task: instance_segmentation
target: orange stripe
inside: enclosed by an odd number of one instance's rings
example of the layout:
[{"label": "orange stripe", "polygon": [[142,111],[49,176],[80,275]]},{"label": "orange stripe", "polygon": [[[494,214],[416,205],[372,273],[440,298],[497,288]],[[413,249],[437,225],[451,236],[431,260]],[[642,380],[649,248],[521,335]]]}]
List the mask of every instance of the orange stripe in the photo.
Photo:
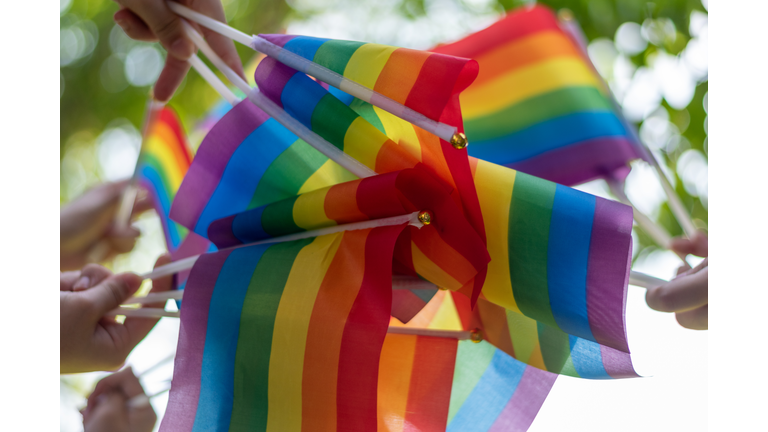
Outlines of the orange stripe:
[{"label": "orange stripe", "polygon": [[404,420],[405,416],[416,344],[416,337],[408,335],[388,334],[385,339],[381,354],[379,367],[377,412],[378,422],[377,431],[382,432],[400,432],[404,430]]},{"label": "orange stripe", "polygon": [[478,86],[514,69],[557,57],[580,57],[580,52],[566,36],[557,31],[549,31],[532,34],[533,35],[506,43],[476,58],[480,66],[479,74],[472,85]]},{"label": "orange stripe", "polygon": [[448,167],[447,162],[443,154],[441,140],[436,136],[416,126],[413,126],[422,148],[422,160],[425,165],[433,169],[437,175],[455,189],[456,185]]},{"label": "orange stripe", "polygon": [[399,48],[392,53],[377,80],[373,90],[387,96],[400,103],[404,104],[421,71],[422,67],[424,63],[431,53],[423,51],[411,50],[403,48]]},{"label": "orange stripe", "polygon": [[477,273],[477,269],[462,255],[452,247],[445,242],[440,236],[435,225],[432,225],[423,227],[412,234],[412,239],[415,245],[436,265],[462,285],[474,277]]},{"label": "orange stripe", "polygon": [[511,356],[511,357],[516,358],[510,335],[505,309],[497,305],[491,303],[486,300],[478,300],[477,307],[482,321],[486,339],[495,346]]},{"label": "orange stripe", "polygon": [[357,201],[357,189],[361,181],[360,179],[348,182],[332,186],[329,190],[325,198],[324,210],[328,218],[335,221],[339,224],[349,223],[369,219],[366,215],[360,211]]},{"label": "orange stripe", "polygon": [[412,168],[419,163],[411,154],[407,152],[405,148],[398,145],[389,138],[381,147],[376,157],[375,168],[376,173],[380,174],[398,171],[403,169]]},{"label": "orange stripe", "polygon": [[[159,146],[161,142],[163,146],[173,154],[173,162],[180,170],[184,175],[189,167],[188,157],[185,153],[185,148],[183,147],[183,143],[179,142],[176,135],[168,125],[162,123],[155,126],[149,138],[155,137],[157,140],[148,139],[146,143],[157,143]],[[147,151],[152,152],[151,148]]]},{"label": "orange stripe", "polygon": [[[321,285],[310,320],[305,353],[302,386],[302,431],[336,431],[336,408],[338,371],[340,348],[347,318],[363,281],[364,269],[365,244],[369,230],[346,231],[340,245]],[[347,374],[354,371],[342,371]]]}]

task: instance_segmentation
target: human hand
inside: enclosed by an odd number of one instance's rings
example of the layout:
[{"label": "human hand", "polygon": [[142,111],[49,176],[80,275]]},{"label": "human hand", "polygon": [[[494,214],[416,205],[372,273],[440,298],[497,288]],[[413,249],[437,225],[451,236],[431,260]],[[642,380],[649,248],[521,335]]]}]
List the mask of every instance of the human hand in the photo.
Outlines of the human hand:
[{"label": "human hand", "polygon": [[[62,208],[60,212],[60,270],[80,269],[89,262],[102,261],[132,250],[140,232],[132,227],[118,227],[114,225],[114,219],[124,191],[130,181],[103,184],[91,189]],[[138,214],[152,207],[151,199],[144,193],[134,203],[133,214]]]},{"label": "human hand", "polygon": [[100,432],[104,431],[115,432],[151,432],[157,420],[156,414],[148,402],[131,406],[128,402],[135,397],[145,395],[144,391],[138,379],[133,373],[132,369],[129,367],[121,371],[106,377],[99,381],[94,390],[89,397],[86,408],[82,409],[84,432]]},{"label": "human hand", "polygon": [[[154,87],[154,98],[163,102],[169,100],[189,69],[187,61],[196,50],[195,45],[185,34],[181,22],[181,18],[168,7],[165,0],[115,0],[122,7],[114,16],[115,21],[130,38],[142,41],[159,41],[168,52],[165,65]],[[200,31],[211,47],[223,60],[223,61],[244,79],[242,64],[234,45],[233,41],[210,30],[190,23]],[[220,0],[175,0],[179,3],[219,21],[226,23],[223,7]]]},{"label": "human hand", "polygon": [[[131,273],[114,275],[106,268],[96,265],[88,265],[80,272],[67,272],[60,275],[60,373],[75,373],[102,370],[116,370],[121,366],[132,349],[145,337],[159,320],[141,317],[127,317],[122,324],[116,322],[114,316],[104,316],[110,311],[116,308],[138,290],[142,280],[136,275]],[[171,287],[172,276],[153,280],[152,292],[168,291]],[[156,267],[171,262],[167,253],[157,260]],[[163,308],[164,303],[145,306]]]},{"label": "human hand", "polygon": [[[653,309],[665,312],[674,312],[678,323],[685,328],[700,330],[708,330],[708,258],[692,269],[687,265],[679,268],[677,277],[668,283],[648,290],[646,297],[647,304]],[[693,239],[677,238],[673,239],[671,246],[672,250],[682,257],[691,254],[704,257],[708,256],[708,238],[702,233],[698,233]]]}]

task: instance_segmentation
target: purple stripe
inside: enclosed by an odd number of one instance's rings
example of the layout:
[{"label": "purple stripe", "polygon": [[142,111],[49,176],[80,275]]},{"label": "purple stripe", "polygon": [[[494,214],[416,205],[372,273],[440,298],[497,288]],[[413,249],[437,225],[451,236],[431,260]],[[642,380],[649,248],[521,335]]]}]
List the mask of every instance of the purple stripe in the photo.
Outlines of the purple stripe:
[{"label": "purple stripe", "polygon": [[488,432],[510,432],[517,431],[526,432],[535,418],[557,378],[557,374],[541,370],[531,366],[527,366],[517,388],[505,407]]},{"label": "purple stripe", "polygon": [[595,179],[613,177],[623,180],[629,172],[628,161],[642,157],[637,148],[625,137],[604,137],[585,141],[546,152],[521,162],[508,165],[509,167],[522,172],[568,186],[576,185]]},{"label": "purple stripe", "polygon": [[232,215],[221,219],[216,220],[209,225],[208,230],[208,238],[221,249],[243,244],[236,236],[233,232],[233,225],[236,215]]},{"label": "purple stripe", "polygon": [[629,269],[631,256],[631,233],[633,218],[631,207],[613,201],[597,198],[590,247],[587,275],[587,300],[588,318],[595,339],[598,343],[629,353],[626,334],[625,319],[625,311]]},{"label": "purple stripe", "polygon": [[[176,251],[171,252],[171,260],[176,261],[196,255],[205,254],[211,246],[211,242],[205,238],[191,231],[190,230]],[[178,286],[182,284],[188,279],[191,270],[184,270],[176,274],[175,281],[178,285],[174,287],[173,289],[178,289]]]},{"label": "purple stripe", "polygon": [[285,65],[270,57],[267,57],[260,62],[254,73],[254,79],[261,92],[281,107],[284,107],[281,98],[284,89],[287,83],[297,71]]},{"label": "purple stripe", "polygon": [[291,40],[296,37],[295,35],[273,34],[259,34],[259,36],[278,46],[283,47]]},{"label": "purple stripe", "polygon": [[247,99],[242,101],[225,114],[207,135],[200,146],[194,159],[174,199],[170,213],[170,218],[193,231],[199,218],[217,186],[232,155],[244,139],[269,118],[266,114]]},{"label": "purple stripe", "polygon": [[201,373],[207,326],[209,306],[218,275],[230,252],[223,251],[201,256],[192,269],[185,290],[183,305],[181,309],[179,339],[174,367],[173,380],[166,412],[160,427],[161,432],[187,432],[192,430],[200,392]]},{"label": "purple stripe", "polygon": [[607,373],[613,378],[634,378],[639,376],[634,370],[632,364],[630,355],[626,353],[604,346],[600,345],[602,359],[603,365]]}]

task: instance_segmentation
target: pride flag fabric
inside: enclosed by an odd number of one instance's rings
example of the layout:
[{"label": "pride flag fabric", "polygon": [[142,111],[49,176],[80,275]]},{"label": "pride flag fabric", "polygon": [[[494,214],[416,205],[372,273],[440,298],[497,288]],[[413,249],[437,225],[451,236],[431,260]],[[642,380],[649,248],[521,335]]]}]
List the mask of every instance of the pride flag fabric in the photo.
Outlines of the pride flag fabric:
[{"label": "pride flag fabric", "polygon": [[566,185],[574,185],[598,178],[624,178],[629,171],[628,162],[645,154],[617,116],[608,92],[587,57],[576,43],[561,28],[553,12],[544,6],[538,5],[528,8],[521,8],[487,28],[454,43],[435,47],[434,52],[475,59],[479,65],[478,77],[460,96],[466,134],[470,142],[469,155]]},{"label": "pride flag fabric", "polygon": [[555,381],[556,375],[525,365],[484,341],[477,343],[437,337],[388,334],[383,344],[379,372],[378,395],[378,432],[423,431],[526,431],[532,422]]},{"label": "pride flag fabric", "polygon": [[160,431],[345,430],[376,430],[379,358],[387,329],[391,299],[391,258],[396,239],[404,226],[390,226],[356,231],[350,231],[290,242],[239,248],[201,256],[192,269],[185,292],[179,340],[168,407]]},{"label": "pride flag fabric", "polygon": [[171,204],[192,162],[192,154],[187,142],[184,132],[177,115],[172,108],[165,106],[160,111],[148,128],[144,142],[141,149],[136,169],[138,182],[148,191],[153,200],[154,207],[160,219],[164,234],[168,251],[173,252],[179,247],[186,233],[186,229],[170,219]]}]

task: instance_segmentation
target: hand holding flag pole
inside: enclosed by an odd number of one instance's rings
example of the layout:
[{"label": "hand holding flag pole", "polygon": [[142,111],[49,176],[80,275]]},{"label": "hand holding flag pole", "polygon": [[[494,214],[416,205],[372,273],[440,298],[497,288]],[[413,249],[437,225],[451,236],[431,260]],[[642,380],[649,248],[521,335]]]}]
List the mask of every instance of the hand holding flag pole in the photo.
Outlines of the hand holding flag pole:
[{"label": "hand holding flag pole", "polygon": [[[167,2],[169,8],[179,15],[231,39],[278,60],[282,63],[350,94],[355,97],[385,110],[449,142],[457,149],[464,149],[468,143],[466,136],[458,131],[456,127],[434,120],[396,101],[342,75],[285,49],[257,35],[250,36],[221,22],[174,2]],[[193,41],[201,48],[199,42]],[[218,64],[220,70],[224,71]],[[206,53],[209,58],[213,59]]]}]

